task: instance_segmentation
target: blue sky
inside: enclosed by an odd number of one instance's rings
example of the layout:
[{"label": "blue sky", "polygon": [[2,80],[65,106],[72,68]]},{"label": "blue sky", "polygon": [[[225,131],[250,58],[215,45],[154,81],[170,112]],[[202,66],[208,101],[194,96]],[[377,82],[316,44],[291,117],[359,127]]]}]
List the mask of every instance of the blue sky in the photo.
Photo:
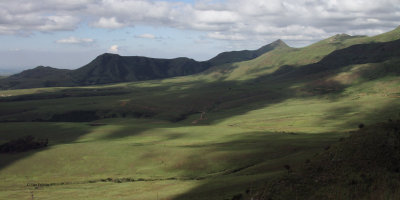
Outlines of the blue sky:
[{"label": "blue sky", "polygon": [[190,0],[46,0],[39,1],[21,0],[5,0],[0,2],[0,69],[25,69],[41,65],[73,69],[83,66],[99,55],[106,52],[124,55],[136,55],[161,58],[188,57],[198,60],[206,60],[223,51],[250,49],[256,49],[277,39],[281,39],[290,45],[297,47],[304,46],[338,33],[345,33],[353,35],[374,35],[394,29],[400,23],[400,5],[397,0],[384,0],[380,1],[366,0],[349,1],[343,0]]}]

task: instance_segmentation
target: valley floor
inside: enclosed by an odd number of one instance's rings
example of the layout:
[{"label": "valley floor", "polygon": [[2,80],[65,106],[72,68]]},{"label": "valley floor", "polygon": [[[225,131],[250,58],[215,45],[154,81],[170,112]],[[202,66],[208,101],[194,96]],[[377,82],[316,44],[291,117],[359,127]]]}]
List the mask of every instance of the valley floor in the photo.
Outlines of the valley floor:
[{"label": "valley floor", "polygon": [[[371,102],[371,98],[383,105],[393,103],[391,97],[371,96],[355,98],[349,96],[348,101],[319,98],[301,99],[292,99],[276,104],[256,109],[246,108],[247,112],[233,109],[207,114],[207,120],[201,120],[196,124],[192,123],[200,118],[200,114],[193,114],[185,120],[175,123],[163,120],[122,118],[103,119],[93,122],[18,122],[0,123],[3,142],[29,134],[33,135],[37,138],[49,138],[49,147],[29,152],[12,154],[1,154],[0,169],[0,199],[29,199],[32,195],[37,199],[104,199],[230,199],[237,193],[242,193],[249,189],[260,187],[267,181],[286,173],[285,164],[294,167],[300,165],[330,144],[349,135],[349,131],[357,128],[358,123],[376,120],[374,115],[368,114],[376,108],[375,104],[370,106],[365,102]],[[387,117],[396,113],[385,112]],[[361,109],[354,105],[364,105]],[[238,115],[231,113],[243,113]]]},{"label": "valley floor", "polygon": [[343,134],[335,133],[313,134],[299,133],[271,132],[242,128],[223,123],[212,125],[189,125],[184,122],[172,124],[166,121],[122,119],[110,119],[96,122],[103,124],[99,127],[89,123],[51,123],[47,122],[23,123],[1,123],[1,130],[7,131],[9,137],[28,134],[21,129],[27,130],[39,138],[48,138],[51,142],[48,148],[30,152],[14,154],[2,154],[0,176],[2,180],[0,198],[5,199],[29,199],[32,193],[38,199],[66,198],[103,199],[158,199],[188,199],[204,199],[204,194],[209,199],[230,198],[237,191],[249,187],[255,187],[268,178],[283,172],[285,164],[297,165],[325,146],[343,136]]}]

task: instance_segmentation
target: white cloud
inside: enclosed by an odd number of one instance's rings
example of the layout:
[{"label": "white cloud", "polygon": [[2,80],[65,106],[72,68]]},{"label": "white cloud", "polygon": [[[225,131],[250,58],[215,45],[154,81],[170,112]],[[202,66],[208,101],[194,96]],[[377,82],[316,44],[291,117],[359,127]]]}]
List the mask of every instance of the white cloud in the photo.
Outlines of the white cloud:
[{"label": "white cloud", "polygon": [[117,45],[112,45],[108,50],[108,52],[113,53],[118,53],[119,51],[119,46]]},{"label": "white cloud", "polygon": [[145,34],[137,35],[135,36],[139,38],[150,39],[156,39],[156,36],[152,34],[146,33]]},{"label": "white cloud", "polygon": [[120,28],[125,26],[125,25],[117,21],[116,17],[107,18],[103,17],[101,17],[97,22],[93,23],[93,25],[94,27],[110,29],[115,29]]},{"label": "white cloud", "polygon": [[237,13],[230,11],[225,11],[227,10],[222,11],[214,10],[195,10],[194,15],[194,19],[195,19],[197,23],[206,23],[215,24],[234,23],[238,21],[239,21],[240,17]]},{"label": "white cloud", "polygon": [[244,40],[247,38],[240,34],[224,34],[220,32],[211,32],[213,33],[208,33],[207,35],[209,38],[223,40]]},{"label": "white cloud", "polygon": [[349,33],[368,34],[386,31],[399,25],[400,19],[400,5],[399,0],[355,0],[351,1],[345,0],[233,0],[218,1],[204,0],[197,1],[193,4],[178,2],[155,0],[91,0],[45,0],[41,1],[21,0],[0,1],[0,34],[28,34],[37,31],[52,32],[50,31],[75,30],[82,21],[98,28],[115,29],[139,25],[158,26],[181,29],[203,31],[209,38],[229,40],[241,40],[257,38],[275,38],[279,36],[299,41],[310,40],[317,40],[338,33]]},{"label": "white cloud", "polygon": [[77,38],[72,36],[70,37],[61,39],[56,41],[57,43],[68,44],[86,44],[93,43],[94,41],[93,39],[89,38]]}]

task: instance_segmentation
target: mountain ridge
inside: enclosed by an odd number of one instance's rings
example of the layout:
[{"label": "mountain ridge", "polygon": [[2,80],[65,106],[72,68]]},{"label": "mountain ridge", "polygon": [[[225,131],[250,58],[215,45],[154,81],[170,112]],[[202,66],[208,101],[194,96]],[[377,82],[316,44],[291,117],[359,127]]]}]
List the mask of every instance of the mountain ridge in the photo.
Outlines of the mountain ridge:
[{"label": "mountain ridge", "polygon": [[53,68],[46,68],[40,67],[25,71],[0,80],[0,89],[21,89],[41,87],[80,86],[151,80],[191,75],[206,71],[208,74],[213,73],[218,77],[228,80],[242,80],[261,76],[271,74],[283,66],[291,66],[293,67],[307,65],[319,62],[325,57],[334,52],[355,45],[361,44],[372,45],[376,43],[388,42],[400,39],[400,27],[388,32],[370,37],[366,36],[352,36],[345,34],[337,34],[328,38],[302,48],[292,48],[279,39],[256,50],[248,50],[224,52],[217,55],[209,60],[200,62],[189,58],[181,57],[171,59],[153,58],[138,56],[121,56],[117,54],[105,53],[100,55],[86,65],[74,70],[64,70]]},{"label": "mountain ridge", "polygon": [[75,83],[79,85],[86,85],[112,83],[118,82],[137,81],[157,79],[194,74],[203,71],[209,67],[209,63],[199,62],[192,59],[182,57],[171,59],[164,59],[152,58],[137,56],[122,56],[115,54],[106,53],[97,57],[88,64],[71,72],[71,75]]},{"label": "mountain ridge", "polygon": [[256,50],[248,50],[224,52],[206,61],[197,61],[193,59],[185,57],[179,57],[170,59],[160,58],[153,58],[141,56],[121,56],[117,54],[107,53],[103,53],[87,64],[77,69],[73,70],[60,69],[49,67],[39,66],[32,69],[25,70],[22,72],[0,80],[0,89],[24,89],[38,87],[80,86],[91,85],[115,83],[122,82],[151,80],[190,75],[205,71],[213,66],[249,60],[257,57],[269,51],[279,48],[290,48],[281,40],[277,40]]},{"label": "mountain ridge", "polygon": [[249,50],[233,51],[225,52],[221,53],[214,57],[209,60],[213,66],[220,65],[235,62],[245,61],[253,59],[258,57],[265,53],[277,48],[290,48],[289,46],[280,39],[277,40],[269,44],[263,46],[256,50]]}]

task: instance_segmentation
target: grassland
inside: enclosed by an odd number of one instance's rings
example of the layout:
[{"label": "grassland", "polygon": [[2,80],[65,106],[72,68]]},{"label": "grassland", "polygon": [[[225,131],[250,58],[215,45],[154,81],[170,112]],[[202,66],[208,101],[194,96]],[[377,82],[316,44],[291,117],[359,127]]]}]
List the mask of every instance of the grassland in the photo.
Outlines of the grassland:
[{"label": "grassland", "polygon": [[[1,143],[30,134],[38,138],[49,138],[49,147],[33,151],[13,154],[0,154],[0,195],[0,199],[30,199],[32,195],[37,199],[230,199],[236,194],[258,187],[268,181],[287,173],[283,166],[289,165],[295,168],[327,146],[346,136],[361,123],[368,124],[399,117],[400,99],[399,57],[385,53],[383,59],[365,60],[361,62],[359,57],[350,55],[351,62],[333,63],[334,69],[317,69],[331,64],[332,53],[353,50],[350,44],[387,42],[396,39],[399,30],[371,38],[338,36],[301,49],[285,47],[273,50],[253,60],[215,67],[201,74],[168,79],[73,88],[44,88],[0,91],[0,117]],[[385,44],[381,47],[388,48],[393,44]],[[375,50],[366,52],[376,56]]]}]

